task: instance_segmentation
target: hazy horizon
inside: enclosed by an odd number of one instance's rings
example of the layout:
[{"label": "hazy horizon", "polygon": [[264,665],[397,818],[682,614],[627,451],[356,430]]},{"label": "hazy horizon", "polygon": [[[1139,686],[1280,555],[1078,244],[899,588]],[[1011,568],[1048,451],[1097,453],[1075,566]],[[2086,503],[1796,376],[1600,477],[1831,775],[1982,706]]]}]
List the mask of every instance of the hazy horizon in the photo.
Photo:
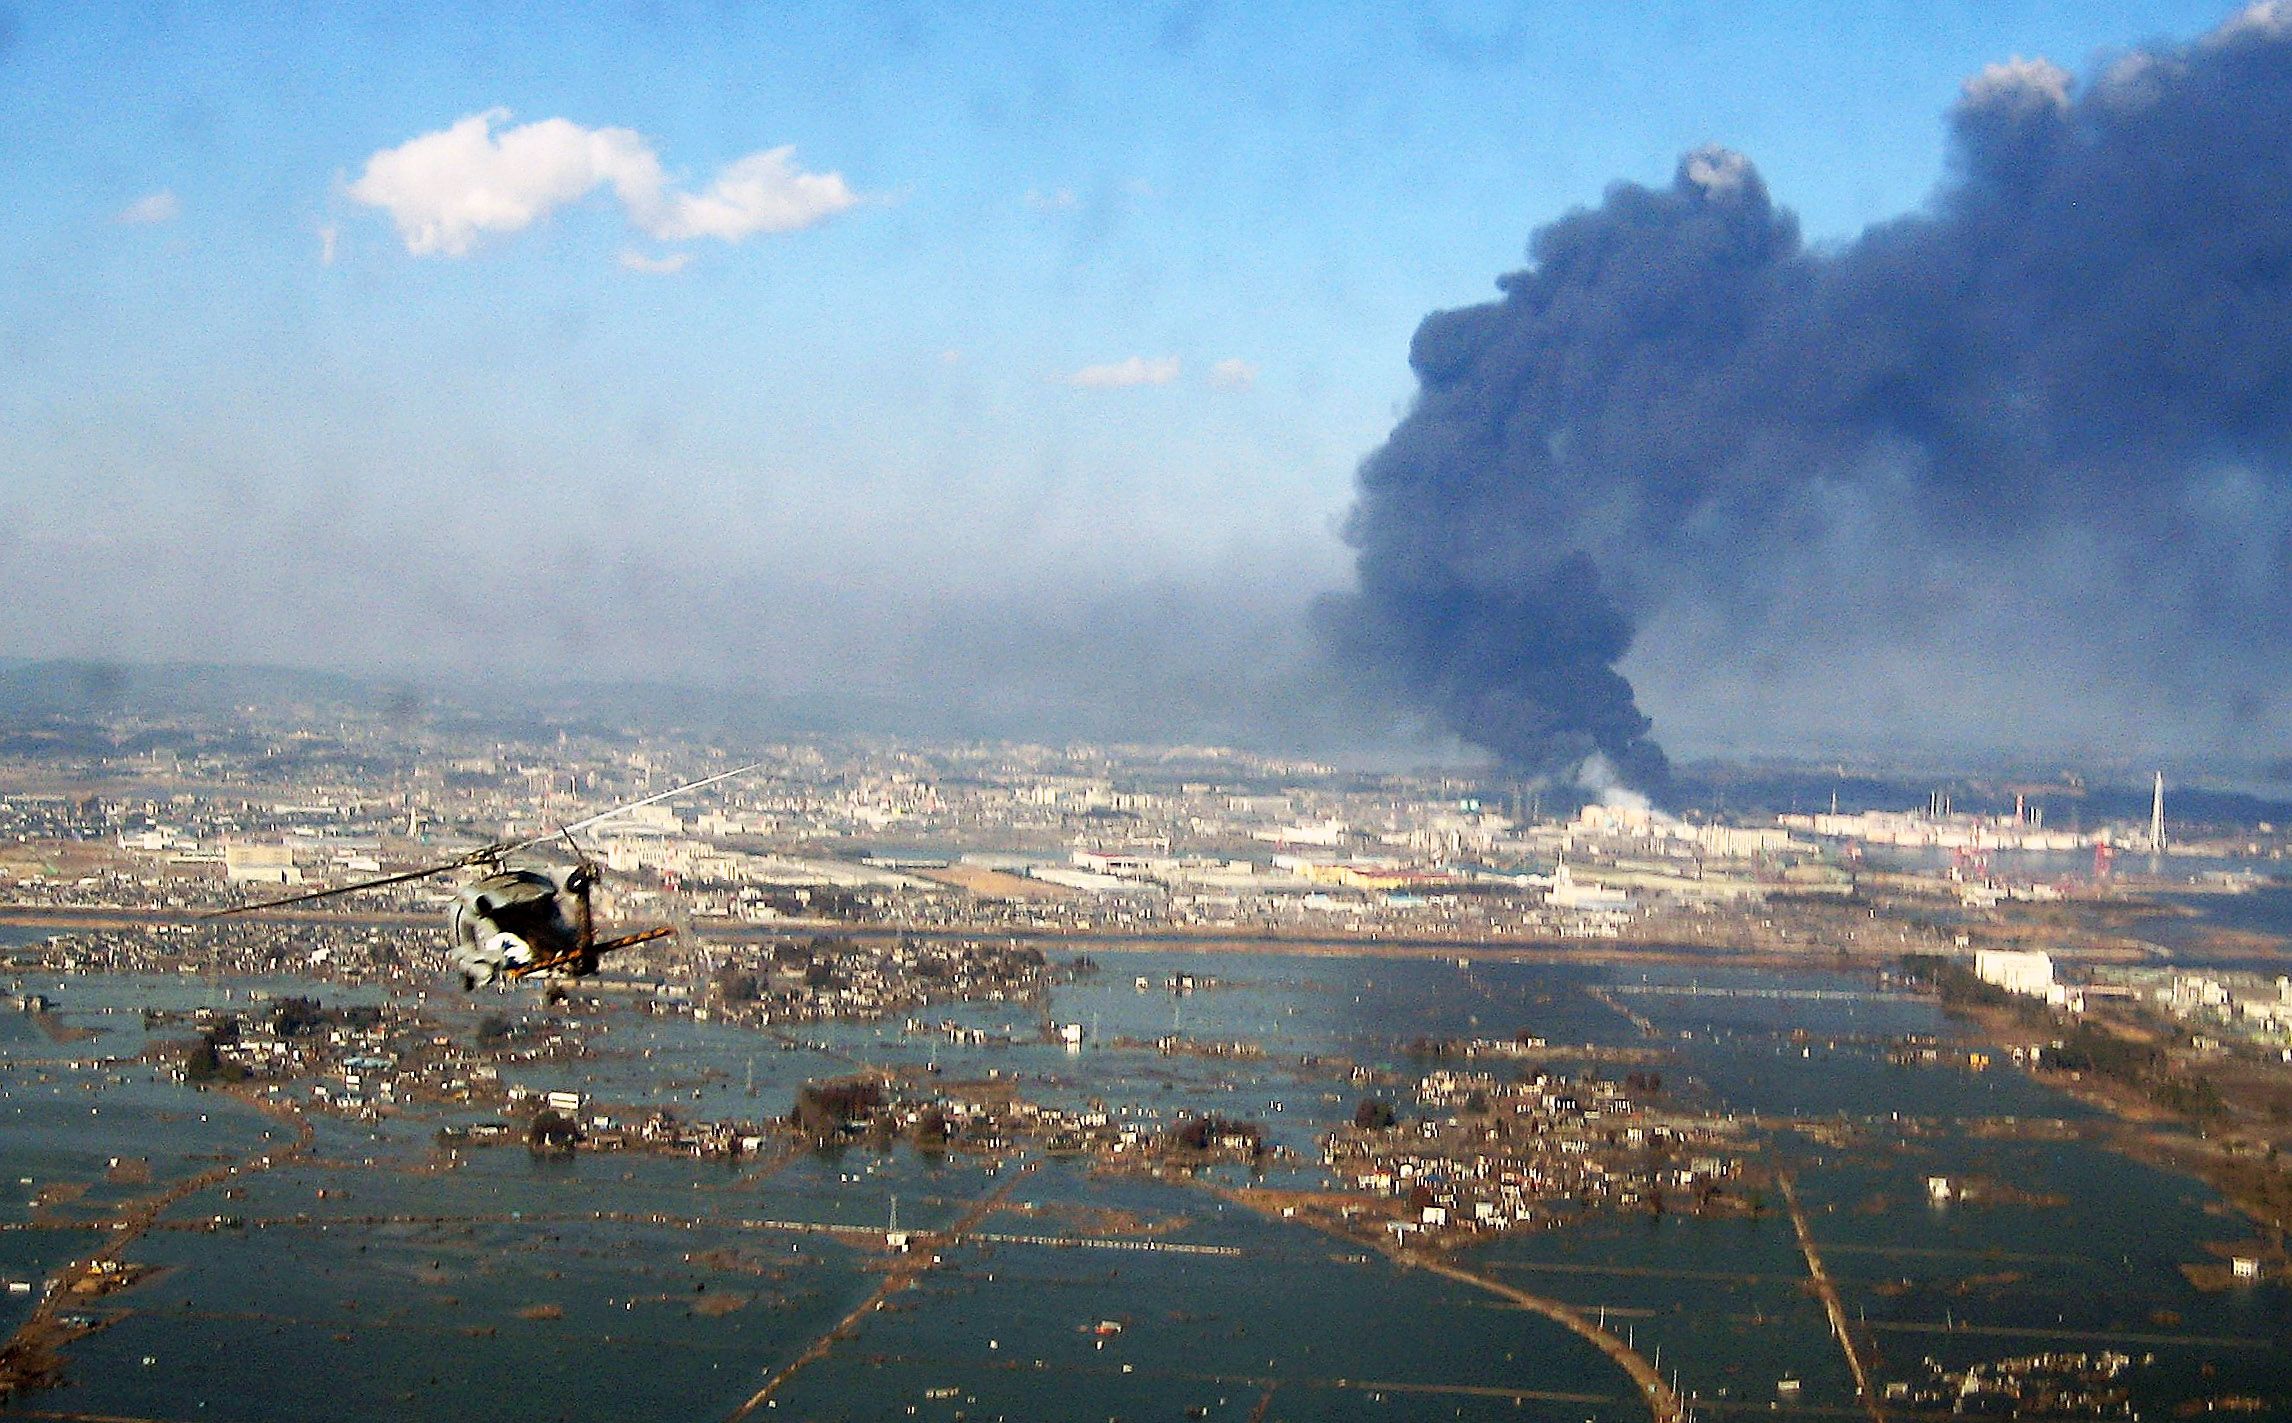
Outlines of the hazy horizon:
[{"label": "hazy horizon", "polygon": [[[1490,6],[1274,10],[1187,3],[1116,19],[1047,5],[985,20],[912,10],[662,11],[476,20],[448,7],[279,20],[232,7],[179,15],[28,9],[0,37],[15,205],[0,220],[0,514],[7,658],[290,666],[446,685],[463,679],[713,688],[960,728],[1331,749],[1492,743],[1486,715],[1429,694],[1421,661],[1355,646],[1364,462],[1422,448],[1426,332],[1532,280],[1568,291],[1553,242],[1751,174],[1785,294],[1757,297],[1776,369],[1862,340],[1831,298],[1935,309],[1891,258],[1922,241],[1936,271],[1963,259],[1992,309],[2020,311],[2011,281],[1991,281],[1973,187],[2039,163],[1983,125],[2039,111],[2122,162],[2180,134],[2197,168],[2249,160],[2206,106],[2285,46],[2278,8],[2126,1],[1854,13],[1776,3],[1714,22],[1689,5],[1585,17]],[[2265,338],[2285,306],[2271,229],[2197,182],[2122,199],[2168,226],[2160,271],[2249,262],[2245,328],[2173,327],[2175,343],[2243,376],[2232,405],[2197,359],[2161,374],[2060,355],[2117,336],[2071,310],[2047,349],[1994,349],[1959,328],[1904,341],[1882,416],[1847,388],[1720,382],[1668,355],[1630,398],[1649,430],[1608,429],[1589,484],[1557,429],[1533,499],[1460,494],[1407,529],[1518,526],[1536,553],[1457,545],[1434,561],[1513,595],[1567,553],[1588,553],[1624,618],[1614,668],[1671,758],[1876,751],[2262,762],[2292,741],[2276,602],[2292,534],[2280,460],[2288,378]],[[2080,443],[2129,382],[2155,396],[2143,419],[2193,436],[2100,459]],[[1634,345],[1578,324],[1535,336],[1620,394]],[[2010,365],[2028,430],[1933,373]],[[1514,410],[1586,407],[1581,389],[1494,372]],[[2122,317],[2163,330],[2215,290],[2192,279]],[[1549,651],[1515,648],[1486,664],[1507,697]],[[1679,449],[1710,449],[1712,469],[1672,479]],[[2065,236],[2048,260],[2089,261]]]}]

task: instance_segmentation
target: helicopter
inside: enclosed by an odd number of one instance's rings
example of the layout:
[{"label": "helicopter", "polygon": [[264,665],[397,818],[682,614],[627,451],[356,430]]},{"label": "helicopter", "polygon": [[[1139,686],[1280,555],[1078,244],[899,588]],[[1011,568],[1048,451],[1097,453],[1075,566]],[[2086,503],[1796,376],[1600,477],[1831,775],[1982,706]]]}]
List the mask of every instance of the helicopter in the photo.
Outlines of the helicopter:
[{"label": "helicopter", "polygon": [[[599,940],[592,897],[602,879],[603,869],[572,836],[609,819],[758,769],[764,763],[756,762],[633,800],[543,834],[495,842],[442,862],[360,882],[217,911],[204,917],[223,918],[330,898],[475,868],[483,872],[457,888],[448,910],[448,963],[468,992],[499,980],[507,984],[532,978],[573,979],[596,973],[603,955],[673,935],[673,927],[658,926]],[[576,860],[571,866],[540,868],[508,865],[507,856],[562,839]]]}]

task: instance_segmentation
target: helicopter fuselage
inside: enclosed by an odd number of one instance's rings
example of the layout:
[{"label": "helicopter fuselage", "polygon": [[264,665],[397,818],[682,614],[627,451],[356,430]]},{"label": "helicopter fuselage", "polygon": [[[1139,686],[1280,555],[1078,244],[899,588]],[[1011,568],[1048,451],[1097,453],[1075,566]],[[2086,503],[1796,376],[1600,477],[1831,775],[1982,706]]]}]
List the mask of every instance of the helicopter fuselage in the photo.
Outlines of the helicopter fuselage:
[{"label": "helicopter fuselage", "polygon": [[[220,918],[308,903],[350,893],[424,881],[438,875],[484,866],[484,874],[456,890],[448,915],[448,962],[468,990],[497,979],[577,978],[596,973],[603,955],[672,936],[676,930],[661,925],[600,940],[596,937],[592,898],[602,870],[575,842],[572,834],[627,812],[759,769],[764,763],[754,762],[632,800],[546,834],[498,841],[440,862],[419,866],[364,881],[216,910],[204,917]],[[580,860],[575,866],[551,871],[504,866],[504,855],[561,838]]]},{"label": "helicopter fuselage", "polygon": [[504,976],[518,976],[540,964],[575,975],[594,970],[577,918],[581,891],[566,883],[570,872],[555,874],[533,869],[503,869],[487,874],[458,889],[448,915],[450,936],[449,963],[470,989]]}]

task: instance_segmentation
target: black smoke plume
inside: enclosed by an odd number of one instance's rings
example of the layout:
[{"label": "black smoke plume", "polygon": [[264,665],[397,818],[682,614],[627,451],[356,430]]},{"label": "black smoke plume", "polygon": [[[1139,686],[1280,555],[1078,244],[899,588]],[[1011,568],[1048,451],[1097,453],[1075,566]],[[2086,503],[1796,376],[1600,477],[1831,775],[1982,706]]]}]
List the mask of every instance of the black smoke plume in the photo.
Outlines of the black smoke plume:
[{"label": "black smoke plume", "polygon": [[1596,751],[1643,790],[1661,786],[1665,760],[1616,665],[1649,615],[1683,606],[1731,640],[1793,648],[1803,667],[1836,648],[1914,645],[1923,624],[2006,598],[2021,626],[1991,613],[2001,649],[2066,646],[2059,667],[2107,665],[2113,675],[2230,688],[2229,716],[2252,716],[2283,685],[2292,632],[2292,136],[2292,3],[2257,5],[2196,43],[2127,52],[2081,85],[2047,62],[2014,60],[1971,79],[1953,116],[1950,173],[1926,208],[1832,248],[1809,247],[1747,159],[1716,147],[1686,155],[1667,189],[1622,184],[1532,236],[1529,268],[1500,278],[1498,301],[1427,317],[1409,353],[1421,392],[1386,444],[1364,462],[1347,534],[1357,551],[1358,589],[1329,610],[1335,645],[1363,673],[1407,690],[1452,730],[1525,772],[1564,775]]}]

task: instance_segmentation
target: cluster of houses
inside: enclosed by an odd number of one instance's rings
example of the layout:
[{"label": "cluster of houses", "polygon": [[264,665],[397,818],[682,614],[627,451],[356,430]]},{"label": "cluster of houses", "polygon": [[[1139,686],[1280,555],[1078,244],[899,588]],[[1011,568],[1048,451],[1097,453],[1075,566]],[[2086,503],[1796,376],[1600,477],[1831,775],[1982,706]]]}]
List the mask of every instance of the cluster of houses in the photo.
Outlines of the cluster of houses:
[{"label": "cluster of houses", "polygon": [[1417,1083],[1413,1121],[1368,1102],[1352,1126],[1334,1133],[1325,1141],[1324,1162],[1334,1176],[1375,1202],[1385,1230],[1404,1240],[1460,1232],[1500,1231],[1544,1225],[1572,1212],[1604,1208],[1663,1208],[1668,1195],[1679,1192],[1698,1210],[1728,1200],[1743,1176],[1742,1147],[1718,1122],[1659,1115],[1645,1101],[1661,1091],[1659,1078],[1636,1073],[1622,1082],[1539,1073],[1521,1080],[1501,1080],[1489,1072],[1444,1069],[1427,1074]]},{"label": "cluster of houses", "polygon": [[[771,1127],[753,1122],[685,1119],[671,1109],[653,1106],[616,1115],[611,1108],[590,1101],[583,1093],[567,1090],[539,1090],[513,1085],[505,1093],[504,1110],[509,1116],[530,1119],[547,1110],[569,1124],[586,1149],[606,1151],[642,1151],[707,1159],[727,1159],[759,1153],[771,1137]],[[485,1123],[464,1130],[473,1140],[500,1140],[511,1133],[506,1125]]]},{"label": "cluster of houses", "polygon": [[695,1018],[717,1017],[754,1026],[835,1019],[872,1019],[913,1012],[936,1002],[1032,1002],[1039,1001],[1049,987],[1081,971],[1076,963],[1053,965],[1038,948],[1008,940],[874,941],[821,937],[736,949],[711,982],[706,1000],[690,1007]]},{"label": "cluster of houses", "polygon": [[499,1105],[507,1099],[499,1077],[504,1064],[560,1061],[588,1052],[579,1035],[549,1023],[512,1038],[506,1035],[469,1042],[443,1032],[397,1004],[326,1009],[309,999],[275,999],[261,989],[249,989],[242,1007],[203,1006],[181,1014],[146,1009],[146,1025],[157,1030],[179,1022],[195,1032],[187,1048],[175,1050],[178,1078],[249,1084],[267,1095],[329,1112],[373,1119],[419,1104]]}]

